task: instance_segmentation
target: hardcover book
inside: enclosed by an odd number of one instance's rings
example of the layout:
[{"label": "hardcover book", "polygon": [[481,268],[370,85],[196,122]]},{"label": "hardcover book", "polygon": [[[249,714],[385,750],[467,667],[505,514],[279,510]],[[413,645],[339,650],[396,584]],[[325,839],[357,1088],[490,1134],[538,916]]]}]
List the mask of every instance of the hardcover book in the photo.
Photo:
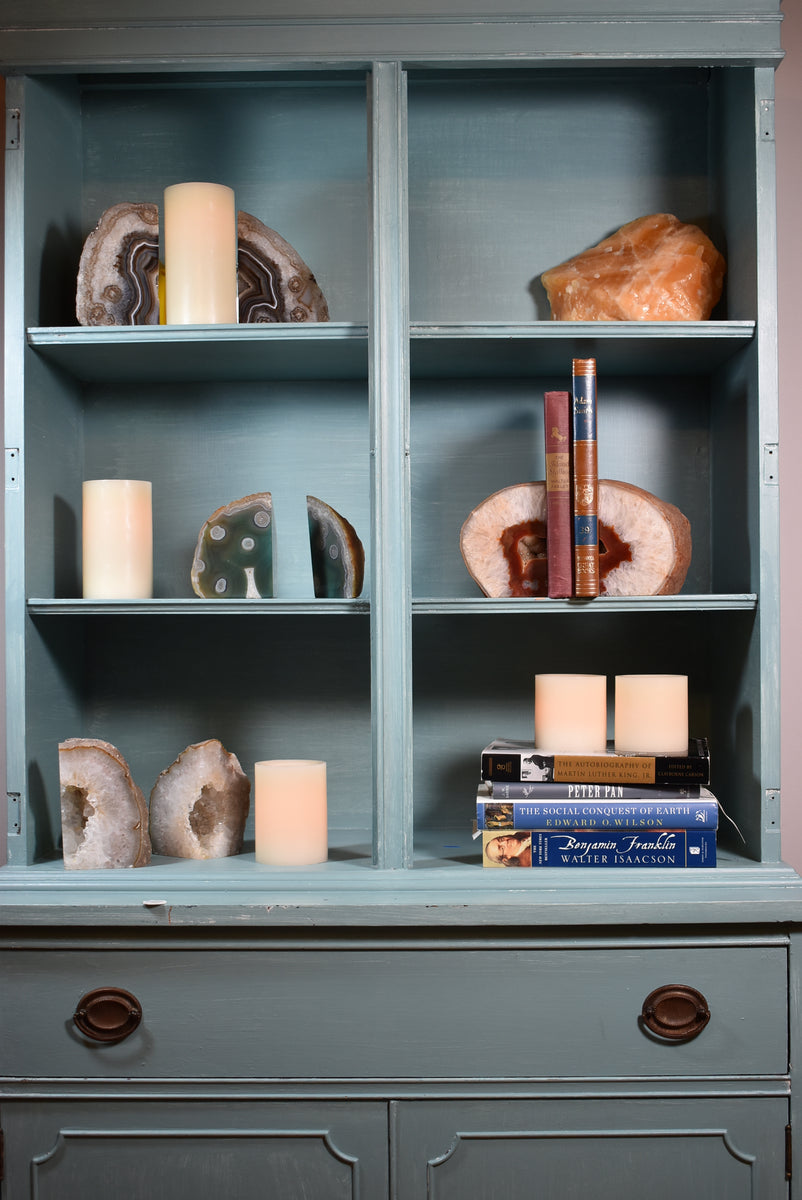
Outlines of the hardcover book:
[{"label": "hardcover book", "polygon": [[517,830],[504,833],[482,832],[484,867],[603,867],[690,868],[713,867],[716,863],[716,835],[714,830],[696,829],[678,830],[640,831],[574,830],[559,831]]},{"label": "hardcover book", "polygon": [[701,785],[692,783],[677,785],[654,785],[589,782],[556,782],[488,780],[480,784],[481,795],[485,800],[500,801],[591,801],[662,800],[681,802],[699,797]]},{"label": "hardcover book", "polygon": [[598,514],[597,421],[596,359],[573,359],[572,366],[573,387],[572,408],[572,486],[574,575],[573,592],[576,597],[594,597],[599,595]]},{"label": "hardcover book", "polygon": [[[477,794],[476,813],[477,828],[483,830],[538,830],[595,829],[615,831],[641,829],[677,829],[700,828],[715,830],[718,826],[719,810],[718,800],[708,789],[701,789],[698,798],[653,799],[644,794],[645,789],[618,787],[614,785],[570,785],[578,791],[593,791],[594,786],[604,792],[628,791],[636,794],[628,799],[599,799],[551,800],[541,798],[539,793],[530,799],[503,801],[489,795],[489,784],[480,784]],[[530,791],[542,787],[548,789],[554,785],[536,785]],[[679,794],[685,789],[675,789]],[[555,785],[562,790],[564,785]]]},{"label": "hardcover book", "polygon": [[570,598],[573,593],[572,546],[571,451],[571,397],[567,391],[549,391],[544,394],[547,578],[547,594],[553,598]]},{"label": "hardcover book", "polygon": [[531,782],[619,783],[633,785],[675,785],[695,784],[710,786],[710,756],[707,738],[692,738],[686,755],[640,755],[616,753],[612,742],[605,753],[593,755],[562,754],[536,749],[533,743],[504,739],[495,739],[481,752],[481,777],[482,781]]}]

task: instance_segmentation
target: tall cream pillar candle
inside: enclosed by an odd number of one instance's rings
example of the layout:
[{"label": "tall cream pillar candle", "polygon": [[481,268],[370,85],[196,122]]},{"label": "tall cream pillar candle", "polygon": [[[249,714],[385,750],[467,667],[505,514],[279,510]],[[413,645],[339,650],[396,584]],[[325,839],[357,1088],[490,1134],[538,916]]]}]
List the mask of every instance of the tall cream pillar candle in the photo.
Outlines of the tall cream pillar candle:
[{"label": "tall cream pillar candle", "polygon": [[688,677],[683,675],[657,675],[624,675],[615,677],[615,748],[618,752],[649,754],[686,754],[688,749]]},{"label": "tall cream pillar candle", "polygon": [[234,192],[231,188],[217,184],[194,182],[171,185],[164,191],[164,243],[166,323],[172,324],[215,323],[236,323],[238,319],[237,242],[237,222]]},{"label": "tall cream pillar candle", "polygon": [[152,487],[150,481],[106,479],[84,481],[83,486],[83,509],[82,524],[83,596],[90,599],[148,598],[152,596],[153,584]]},{"label": "tall cream pillar candle", "polygon": [[257,862],[272,865],[309,865],[326,861],[328,855],[326,762],[313,760],[266,760],[255,763],[255,856]]},{"label": "tall cream pillar candle", "polygon": [[540,674],[535,676],[535,745],[539,749],[563,753],[591,754],[604,752],[606,748],[607,714],[606,693],[606,676],[585,674]]}]

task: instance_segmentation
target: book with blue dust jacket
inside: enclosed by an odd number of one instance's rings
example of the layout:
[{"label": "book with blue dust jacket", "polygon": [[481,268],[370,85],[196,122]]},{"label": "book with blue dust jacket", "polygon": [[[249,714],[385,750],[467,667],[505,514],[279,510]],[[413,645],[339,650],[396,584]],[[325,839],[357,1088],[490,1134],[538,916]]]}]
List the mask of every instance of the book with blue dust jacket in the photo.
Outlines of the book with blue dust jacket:
[{"label": "book with blue dust jacket", "polygon": [[482,832],[483,852],[483,867],[560,868],[693,868],[714,867],[716,863],[716,832],[708,829],[620,831],[576,829],[564,831],[517,830],[501,833],[486,830]]},{"label": "book with blue dust jacket", "polygon": [[[483,830],[500,830],[505,829],[528,830],[600,829],[612,831],[646,829],[718,829],[719,803],[708,789],[701,789],[696,798],[652,798],[644,794],[645,789],[629,788],[636,795],[625,798],[599,798],[551,799],[538,794],[525,800],[501,800],[492,795],[487,784],[480,784],[477,792],[476,811],[477,828]],[[613,785],[571,785],[576,792],[599,790],[611,793],[626,790]],[[532,785],[531,790],[560,786],[547,785]]]}]

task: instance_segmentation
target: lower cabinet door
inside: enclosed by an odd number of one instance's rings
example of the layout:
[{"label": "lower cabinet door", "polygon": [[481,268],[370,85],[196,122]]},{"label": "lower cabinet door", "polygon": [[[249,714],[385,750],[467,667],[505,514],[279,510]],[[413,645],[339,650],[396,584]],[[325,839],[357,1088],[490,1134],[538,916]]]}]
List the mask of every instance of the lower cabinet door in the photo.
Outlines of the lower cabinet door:
[{"label": "lower cabinet door", "polygon": [[0,1108],[6,1151],[4,1196],[12,1200],[97,1200],[113,1196],[125,1200],[307,1200],[380,1200],[388,1195],[387,1107],[384,1103],[217,1101],[184,1099],[167,1101],[38,1100],[5,1102]]},{"label": "lower cabinet door", "polygon": [[579,1099],[400,1102],[391,1109],[391,1134],[394,1144],[392,1171],[394,1200],[524,1200],[578,1197],[589,1200],[787,1200],[788,1186],[785,1177],[785,1127],[789,1117],[786,1098]]}]

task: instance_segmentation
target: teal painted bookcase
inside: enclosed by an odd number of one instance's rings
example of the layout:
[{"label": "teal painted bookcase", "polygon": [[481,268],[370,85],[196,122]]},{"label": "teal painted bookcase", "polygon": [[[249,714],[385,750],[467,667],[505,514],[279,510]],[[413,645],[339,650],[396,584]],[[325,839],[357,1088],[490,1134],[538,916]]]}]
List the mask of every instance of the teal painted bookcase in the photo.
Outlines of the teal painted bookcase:
[{"label": "teal painted bookcase", "polygon": [[[292,5],[239,0],[224,16],[210,0],[114,3],[7,0],[0,15],[0,67],[6,75],[5,313],[8,865],[0,869],[0,1121],[6,1150],[2,1199],[166,1196],[450,1198],[545,1195],[772,1198],[801,1195],[791,1167],[802,885],[780,853],[778,472],[773,105],[781,17],[777,0],[597,3],[510,0],[501,13],[478,3]],[[724,805],[716,868],[693,871],[484,871],[471,831],[480,749],[494,738],[530,736],[535,672],[688,673],[692,732],[711,738],[715,791]],[[574,355],[599,363],[599,474],[636,484],[679,506],[693,525],[693,560],[681,595],[589,601],[489,599],[478,592],[459,553],[459,528],[474,506],[505,485],[544,477],[542,392],[567,385]],[[119,747],[144,792],[188,744],[217,736],[247,769],[264,757],[315,757],[328,761],[330,858],[315,868],[267,868],[254,862],[252,818],[243,855],[207,863],[162,859],[135,871],[65,872],[61,856],[57,743],[69,737],[99,737]],[[287,238],[317,276],[332,319],[316,325],[82,327],[75,322],[75,284],[82,244],[106,207],[124,200],[160,203],[165,185],[195,178],[230,184],[241,207]],[[636,216],[661,210],[704,225],[728,260],[724,296],[706,323],[552,322],[539,274]],[[80,576],[81,481],[109,475],[153,480],[155,598],[144,601],[84,601]],[[269,489],[277,512],[277,596],[268,600],[199,600],[189,582],[195,539],[210,512],[236,497]],[[357,600],[316,600],[304,548],[308,492],[347,515],[366,547],[366,587]],[[653,1033],[650,1007],[679,1029]]]}]

